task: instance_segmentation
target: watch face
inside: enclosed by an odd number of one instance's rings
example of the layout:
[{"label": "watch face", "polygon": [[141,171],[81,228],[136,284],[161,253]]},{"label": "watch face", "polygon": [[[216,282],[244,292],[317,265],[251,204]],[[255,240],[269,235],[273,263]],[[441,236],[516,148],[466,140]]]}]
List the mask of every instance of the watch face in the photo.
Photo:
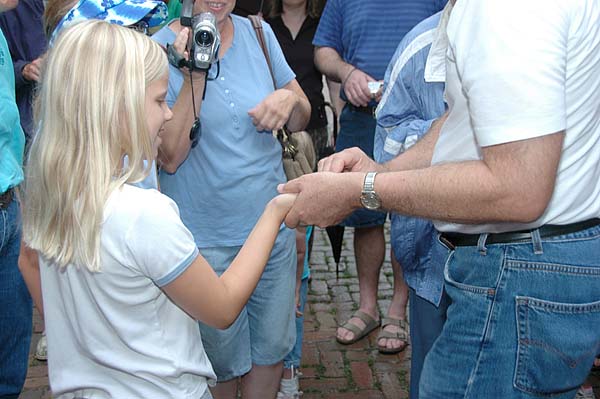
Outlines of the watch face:
[{"label": "watch face", "polygon": [[380,209],[381,205],[381,202],[378,196],[375,192],[363,192],[361,196],[361,202],[363,206],[367,209],[372,210],[376,210]]}]

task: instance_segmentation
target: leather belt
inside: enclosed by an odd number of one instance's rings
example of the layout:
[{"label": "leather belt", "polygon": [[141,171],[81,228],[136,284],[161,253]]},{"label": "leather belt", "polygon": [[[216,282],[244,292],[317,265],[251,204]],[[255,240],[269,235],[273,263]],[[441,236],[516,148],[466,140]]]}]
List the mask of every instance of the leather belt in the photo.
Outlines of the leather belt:
[{"label": "leather belt", "polygon": [[[546,238],[568,234],[588,229],[595,226],[600,225],[600,219],[596,218],[565,225],[544,225],[538,228],[539,233],[541,238]],[[532,232],[537,229],[500,233],[493,233],[489,234],[485,242],[487,244],[495,244],[521,242],[531,241],[532,237]],[[480,234],[446,233],[440,233],[440,241],[452,249],[459,246],[477,246]]]},{"label": "leather belt", "polygon": [[0,195],[0,209],[4,209],[8,208],[8,207],[12,201],[14,196],[14,192],[12,187],[5,192],[1,194]]},{"label": "leather belt", "polygon": [[351,104],[347,104],[352,111],[356,112],[365,113],[370,115],[373,117],[375,117],[376,106],[357,107]]}]

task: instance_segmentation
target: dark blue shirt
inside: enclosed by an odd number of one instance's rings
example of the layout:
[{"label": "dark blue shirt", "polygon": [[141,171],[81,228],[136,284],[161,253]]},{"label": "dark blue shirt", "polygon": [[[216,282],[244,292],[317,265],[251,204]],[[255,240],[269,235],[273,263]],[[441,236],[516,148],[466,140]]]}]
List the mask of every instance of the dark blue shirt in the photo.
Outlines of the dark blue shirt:
[{"label": "dark blue shirt", "polygon": [[13,10],[0,14],[0,26],[6,38],[13,61],[15,77],[16,99],[22,127],[29,142],[33,132],[33,123],[32,100],[35,83],[25,79],[22,74],[24,66],[42,55],[46,48],[46,37],[43,30],[42,17],[44,10],[43,0],[20,0],[19,5]]},{"label": "dark blue shirt", "polygon": [[448,0],[328,0],[324,10],[313,42],[315,46],[334,48],[344,61],[356,67],[377,80],[383,80],[386,68],[398,45],[406,33],[421,21],[443,9]]}]

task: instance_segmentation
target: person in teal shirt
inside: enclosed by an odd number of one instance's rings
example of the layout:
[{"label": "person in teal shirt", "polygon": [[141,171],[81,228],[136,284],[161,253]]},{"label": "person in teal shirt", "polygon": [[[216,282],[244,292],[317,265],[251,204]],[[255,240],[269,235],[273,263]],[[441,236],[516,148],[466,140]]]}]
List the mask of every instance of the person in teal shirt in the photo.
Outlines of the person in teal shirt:
[{"label": "person in teal shirt", "polygon": [[[18,268],[21,237],[21,224],[20,211],[14,190],[23,180],[23,162],[25,139],[20,123],[19,113],[15,97],[15,80],[12,60],[4,34],[0,31],[0,343],[0,398],[17,398],[21,391],[27,373],[28,357],[32,326],[32,301]],[[18,1],[11,0],[0,0],[0,13],[17,7]]]}]

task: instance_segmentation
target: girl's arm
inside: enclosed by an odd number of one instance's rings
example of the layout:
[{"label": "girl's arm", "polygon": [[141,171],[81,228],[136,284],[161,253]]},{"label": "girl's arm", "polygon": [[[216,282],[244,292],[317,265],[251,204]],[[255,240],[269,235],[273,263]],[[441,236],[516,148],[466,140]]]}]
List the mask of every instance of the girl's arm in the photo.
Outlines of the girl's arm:
[{"label": "girl's arm", "polygon": [[42,296],[41,287],[41,282],[39,264],[38,255],[36,251],[30,248],[22,240],[21,244],[18,265],[20,271],[27,286],[29,292],[38,311],[42,317],[44,317]]},{"label": "girl's arm", "polygon": [[200,254],[195,260],[177,279],[162,288],[172,300],[192,317],[214,327],[224,329],[231,325],[239,314],[257,285],[270,255],[282,222],[295,200],[295,196],[287,195],[281,195],[271,200],[240,251],[232,263],[221,277],[217,276],[205,259]]}]

